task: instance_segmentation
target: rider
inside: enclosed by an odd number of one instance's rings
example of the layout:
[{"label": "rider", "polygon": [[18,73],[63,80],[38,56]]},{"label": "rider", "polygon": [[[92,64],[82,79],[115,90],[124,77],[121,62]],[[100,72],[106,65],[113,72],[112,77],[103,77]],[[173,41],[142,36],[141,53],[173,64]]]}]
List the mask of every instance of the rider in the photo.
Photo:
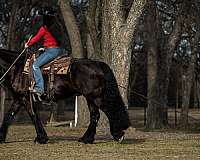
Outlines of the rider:
[{"label": "rider", "polygon": [[42,38],[43,38],[43,45],[45,48],[45,52],[40,55],[35,61],[32,66],[33,70],[33,73],[35,81],[35,85],[32,91],[34,93],[40,96],[44,93],[44,82],[43,77],[41,72],[40,67],[56,58],[57,57],[62,54],[61,49],[58,42],[56,38],[53,34],[53,27],[52,27],[55,22],[55,11],[52,9],[48,9],[40,13],[43,17],[43,23],[41,27],[39,29],[35,36],[31,38],[31,40],[25,43],[25,48],[27,48],[37,42]]}]

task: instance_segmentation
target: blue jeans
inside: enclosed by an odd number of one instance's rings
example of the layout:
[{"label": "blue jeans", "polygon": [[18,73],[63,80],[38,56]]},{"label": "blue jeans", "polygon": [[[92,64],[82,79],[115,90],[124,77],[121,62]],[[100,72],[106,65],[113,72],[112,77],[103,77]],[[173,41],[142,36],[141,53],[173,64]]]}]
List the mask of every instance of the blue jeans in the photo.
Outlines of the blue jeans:
[{"label": "blue jeans", "polygon": [[57,57],[62,53],[60,48],[49,48],[45,49],[45,52],[40,55],[33,64],[32,66],[33,70],[33,73],[35,80],[36,83],[35,84],[34,89],[42,93],[44,93],[44,82],[42,74],[40,68],[41,67],[51,61]]}]

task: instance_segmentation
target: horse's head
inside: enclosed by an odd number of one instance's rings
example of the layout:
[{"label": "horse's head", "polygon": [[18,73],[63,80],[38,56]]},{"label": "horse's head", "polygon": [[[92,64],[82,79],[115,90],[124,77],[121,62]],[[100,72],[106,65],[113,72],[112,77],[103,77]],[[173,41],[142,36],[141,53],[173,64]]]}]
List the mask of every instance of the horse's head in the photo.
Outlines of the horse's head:
[{"label": "horse's head", "polygon": [[2,77],[7,70],[10,66],[14,60],[14,59],[17,55],[17,52],[7,50],[3,49],[0,49],[0,77],[3,78],[2,80],[1,78],[1,83],[2,81],[4,78]]},{"label": "horse's head", "polygon": [[[2,77],[7,71],[7,73],[5,77],[5,82],[9,88],[11,88],[15,90],[13,91],[20,93],[24,91],[24,85],[26,85],[26,83],[24,82],[26,79],[22,73],[23,71],[24,63],[25,59],[23,57],[16,62],[11,68],[10,67],[20,53],[19,52],[11,51],[3,49],[0,49],[0,77]],[[9,67],[10,69],[8,72]]]}]

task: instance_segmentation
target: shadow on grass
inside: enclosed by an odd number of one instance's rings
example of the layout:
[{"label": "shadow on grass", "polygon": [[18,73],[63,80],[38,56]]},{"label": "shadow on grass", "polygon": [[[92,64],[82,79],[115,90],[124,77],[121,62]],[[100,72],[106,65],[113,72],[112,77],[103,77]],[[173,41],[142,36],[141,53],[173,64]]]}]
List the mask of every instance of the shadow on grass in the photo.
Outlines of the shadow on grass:
[{"label": "shadow on grass", "polygon": [[123,140],[122,144],[140,144],[145,142],[145,139],[127,139]]},{"label": "shadow on grass", "polygon": [[[48,143],[50,144],[54,144],[62,141],[74,142],[78,142],[78,139],[81,137],[75,136],[50,136],[49,139]],[[140,144],[145,142],[145,139],[139,139],[127,138],[126,140],[125,138],[121,144]],[[110,137],[99,137],[95,139],[94,144],[105,144],[109,142],[114,142],[114,140]],[[21,143],[31,142],[34,143],[34,139],[30,139],[26,140],[19,140],[7,141],[3,144]]]},{"label": "shadow on grass", "polygon": [[77,142],[79,137],[77,136],[50,136],[49,138],[49,142],[47,143],[55,143],[61,141],[76,141]]},{"label": "shadow on grass", "polygon": [[[75,136],[53,136],[49,137],[49,142],[47,142],[51,144],[56,143],[62,141],[77,142],[79,141],[77,140],[81,137]],[[94,144],[102,144],[110,142],[114,142],[114,139],[110,137],[104,137],[100,136],[102,137],[97,137],[94,142]],[[125,138],[121,144],[140,144],[145,142],[145,139],[139,139],[127,138],[126,140]]]},{"label": "shadow on grass", "polygon": [[168,127],[161,129],[146,129],[145,127],[141,128],[137,128],[138,131],[146,132],[146,133],[150,132],[157,133],[177,133],[192,134],[196,134],[200,133],[200,129],[199,125],[200,124],[196,125],[192,124],[194,125],[189,125],[186,127],[185,128],[181,126],[177,126],[169,125]]},{"label": "shadow on grass", "polygon": [[17,140],[11,141],[7,141],[3,144],[17,143],[21,143],[30,142],[34,142],[34,138],[33,140],[28,139],[30,140]]}]

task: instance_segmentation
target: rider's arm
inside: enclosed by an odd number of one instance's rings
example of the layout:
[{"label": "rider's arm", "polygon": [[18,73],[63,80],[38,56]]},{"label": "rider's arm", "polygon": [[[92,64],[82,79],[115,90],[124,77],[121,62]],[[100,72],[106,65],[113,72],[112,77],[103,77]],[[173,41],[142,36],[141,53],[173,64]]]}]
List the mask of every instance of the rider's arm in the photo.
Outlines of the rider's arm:
[{"label": "rider's arm", "polygon": [[45,28],[42,26],[34,37],[28,42],[27,43],[28,46],[30,46],[35,43],[39,41],[41,37],[43,37],[45,33]]}]

